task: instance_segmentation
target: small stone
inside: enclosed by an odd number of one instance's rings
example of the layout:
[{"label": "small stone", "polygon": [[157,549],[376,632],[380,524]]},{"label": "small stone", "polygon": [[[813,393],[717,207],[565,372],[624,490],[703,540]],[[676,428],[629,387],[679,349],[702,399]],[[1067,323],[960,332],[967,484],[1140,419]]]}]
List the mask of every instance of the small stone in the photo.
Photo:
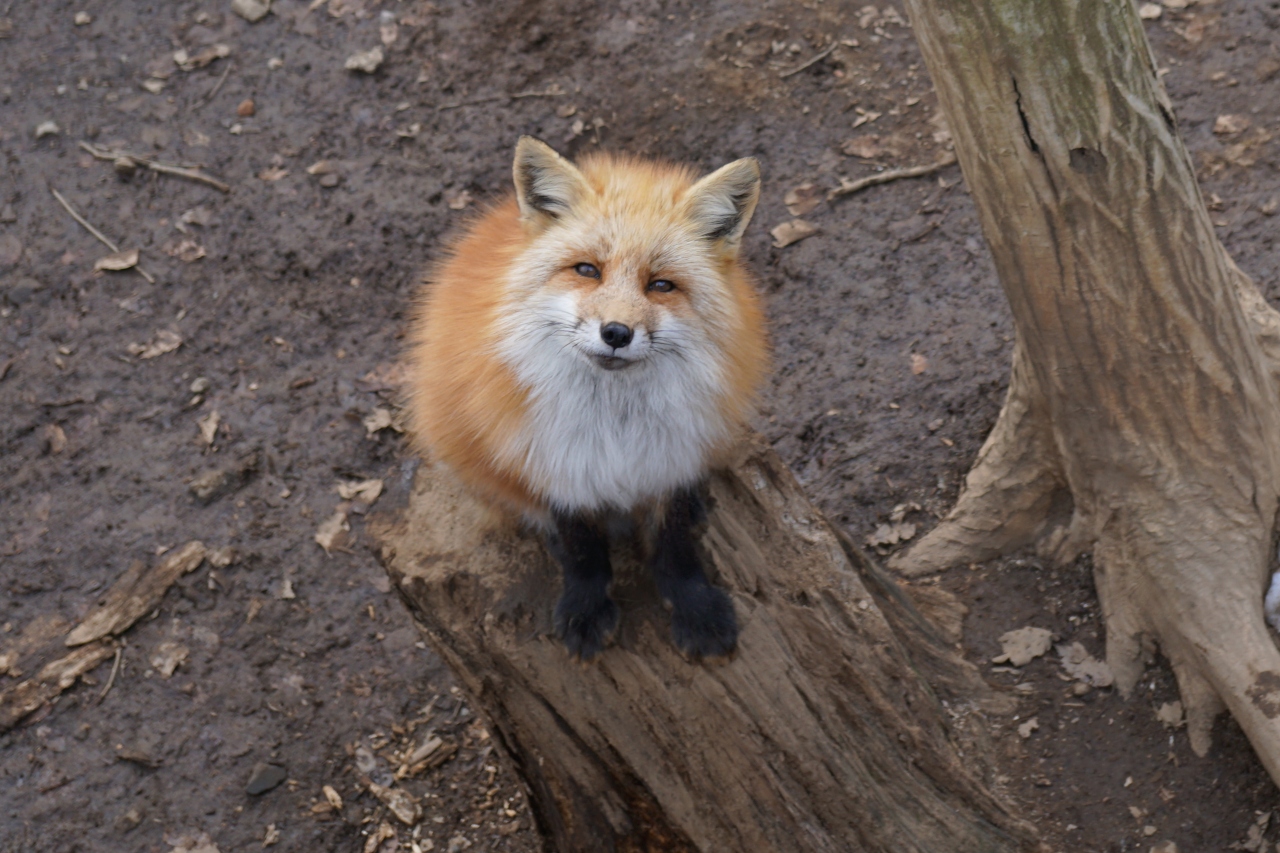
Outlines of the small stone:
[{"label": "small stone", "polygon": [[87,11],[79,11],[74,14],[73,21],[76,26],[82,26],[90,24],[92,21],[92,17]]},{"label": "small stone", "polygon": [[210,380],[207,377],[201,376],[194,379],[189,387],[190,392],[194,394],[201,394],[207,391],[211,386]]},{"label": "small stone", "polygon": [[319,183],[320,186],[326,188],[333,188],[339,185],[341,181],[341,176],[335,173],[331,173],[320,176]]},{"label": "small stone", "polygon": [[232,0],[231,7],[233,12],[251,23],[255,23],[263,18],[269,13],[271,6],[270,0]]},{"label": "small stone", "polygon": [[253,768],[248,782],[245,789],[247,794],[256,796],[266,792],[280,785],[287,777],[287,772],[284,767],[259,761]]},{"label": "small stone", "polygon": [[256,111],[255,102],[251,99],[245,99],[237,106],[236,113],[237,117],[251,117],[255,115]]},{"label": "small stone", "polygon": [[35,137],[38,139],[48,135],[57,135],[61,133],[61,129],[57,123],[51,120],[40,123],[35,129]]}]

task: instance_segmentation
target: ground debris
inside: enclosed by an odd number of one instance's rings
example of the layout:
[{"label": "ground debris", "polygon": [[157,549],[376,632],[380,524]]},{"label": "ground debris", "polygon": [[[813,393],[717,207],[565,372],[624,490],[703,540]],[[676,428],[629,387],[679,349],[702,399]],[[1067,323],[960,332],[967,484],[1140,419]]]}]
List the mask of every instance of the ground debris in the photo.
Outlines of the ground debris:
[{"label": "ground debris", "polygon": [[396,830],[387,822],[383,820],[375,830],[369,834],[363,848],[363,853],[379,853],[384,849],[383,844],[384,840],[391,842],[385,849],[392,850],[398,849],[398,842]]},{"label": "ground debris", "polygon": [[205,47],[193,54],[184,49],[176,51],[173,55],[173,61],[183,72],[188,72],[202,68],[216,60],[230,55],[231,49],[228,44],[219,43]]},{"label": "ground debris", "polygon": [[1032,733],[1040,729],[1038,718],[1033,717],[1018,725],[1017,730],[1019,737],[1025,740],[1030,738]]},{"label": "ground debris", "polygon": [[371,781],[368,785],[369,792],[389,808],[394,816],[407,826],[412,826],[418,823],[422,817],[421,807],[415,798],[403,789],[385,787]]},{"label": "ground debris", "polygon": [[340,497],[345,500],[355,500],[370,506],[377,501],[383,490],[384,481],[380,479],[367,479],[360,481],[340,481],[335,488]]},{"label": "ground debris", "polygon": [[266,826],[262,846],[264,848],[272,846],[278,843],[280,839],[280,834],[275,824],[273,823]]},{"label": "ground debris", "polygon": [[351,529],[347,517],[346,511],[338,510],[321,524],[314,536],[314,541],[322,547],[326,554],[330,554],[332,549],[345,543],[347,532]]},{"label": "ground debris", "polygon": [[809,182],[797,186],[787,191],[784,197],[784,203],[789,213],[794,217],[802,217],[816,208],[823,200],[822,189],[813,183]]},{"label": "ground debris", "polygon": [[0,691],[0,733],[6,732],[24,717],[42,706],[74,684],[77,679],[114,654],[114,645],[110,643],[92,643],[47,664],[33,677]]},{"label": "ground debris", "polygon": [[250,776],[245,788],[246,793],[253,796],[259,795],[271,790],[284,782],[288,774],[286,769],[279,765],[263,762],[257,762],[251,770]]},{"label": "ground debris", "polygon": [[177,333],[170,330],[158,330],[151,341],[145,344],[135,343],[130,345],[126,348],[129,353],[144,360],[151,359],[176,350],[182,345],[183,340]]},{"label": "ground debris", "polygon": [[165,243],[162,249],[166,254],[185,263],[191,263],[202,258],[206,257],[206,249],[190,238],[186,238],[179,241],[171,240]]},{"label": "ground debris", "polygon": [[773,248],[784,248],[819,233],[820,229],[816,226],[802,219],[797,219],[777,225],[770,231],[773,241]]},{"label": "ground debris", "polygon": [[207,833],[202,832],[198,835],[190,835],[172,836],[166,833],[164,837],[165,842],[173,847],[170,853],[220,853],[219,849]]},{"label": "ground debris", "polygon": [[96,271],[122,271],[130,269],[137,265],[139,258],[139,250],[135,248],[115,252],[99,258],[94,263],[92,268]]},{"label": "ground debris", "polygon": [[197,424],[201,435],[201,439],[206,446],[212,446],[215,440],[217,432],[221,419],[217,410],[213,410],[203,417],[197,420]]},{"label": "ground debris", "polygon": [[231,7],[232,11],[242,18],[252,23],[258,22],[268,14],[271,8],[271,0],[232,0]]},{"label": "ground debris", "polygon": [[1114,682],[1114,675],[1106,663],[1095,658],[1087,652],[1082,644],[1076,642],[1069,645],[1062,644],[1056,647],[1061,658],[1064,670],[1073,678],[1093,687],[1108,687]]},{"label": "ground debris", "polygon": [[381,65],[384,59],[384,55],[381,46],[376,46],[371,49],[353,54],[345,60],[344,65],[345,70],[361,72],[367,74],[373,74]]},{"label": "ground debris", "polygon": [[1002,654],[992,659],[993,663],[1002,664],[1006,663],[1016,667],[1024,666],[1034,659],[1044,655],[1052,646],[1052,632],[1046,629],[1028,626],[1007,632],[1001,636]]},{"label": "ground debris", "polygon": [[1181,701],[1176,701],[1169,703],[1163,703],[1155,712],[1157,720],[1161,722],[1165,728],[1177,729],[1186,725],[1183,706]]},{"label": "ground debris", "polygon": [[200,541],[191,541],[168,553],[149,570],[141,561],[134,562],[108,591],[102,604],[91,612],[65,639],[66,646],[77,646],[125,631],[157,605],[169,588],[179,577],[196,569],[205,558],[206,549]]}]

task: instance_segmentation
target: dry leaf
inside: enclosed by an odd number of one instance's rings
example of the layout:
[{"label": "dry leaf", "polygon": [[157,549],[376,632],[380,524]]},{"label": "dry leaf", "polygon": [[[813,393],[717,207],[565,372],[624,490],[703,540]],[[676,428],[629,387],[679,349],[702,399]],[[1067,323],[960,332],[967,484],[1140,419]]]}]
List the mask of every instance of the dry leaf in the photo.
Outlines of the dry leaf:
[{"label": "dry leaf", "polygon": [[369,505],[374,504],[384,489],[384,481],[380,479],[369,479],[361,481],[346,481],[338,483],[336,490],[341,498],[345,500],[357,500]]},{"label": "dry leaf", "polygon": [[255,23],[267,15],[271,7],[271,0],[232,0],[231,7],[233,12],[251,23]]},{"label": "dry leaf", "polygon": [[1226,114],[1217,116],[1213,128],[1214,134],[1227,135],[1239,133],[1247,129],[1251,126],[1251,120],[1247,116],[1235,114]]},{"label": "dry leaf", "polygon": [[228,45],[220,43],[203,48],[193,55],[189,54],[185,49],[173,53],[173,61],[184,71],[192,71],[206,66],[216,60],[230,55],[232,49]]},{"label": "dry leaf", "polygon": [[262,844],[263,848],[272,846],[278,843],[280,839],[280,834],[275,824],[267,824]]},{"label": "dry leaf", "polygon": [[183,344],[183,339],[175,332],[168,330],[158,330],[152,342],[145,344],[131,344],[126,348],[128,352],[142,359],[151,359],[178,349]]},{"label": "dry leaf", "polygon": [[187,658],[190,650],[185,645],[172,641],[163,641],[157,646],[156,651],[150,656],[150,665],[166,679],[170,678],[176,670]]},{"label": "dry leaf", "polygon": [[794,219],[789,222],[785,222],[772,229],[770,233],[773,238],[773,247],[778,248],[783,248],[819,233],[819,229],[812,224],[802,219]]},{"label": "dry leaf", "polygon": [[186,211],[180,216],[179,221],[185,224],[203,226],[208,226],[213,221],[213,215],[211,211],[208,207],[201,205]]},{"label": "dry leaf", "polygon": [[474,199],[467,189],[460,190],[448,190],[445,194],[445,198],[450,209],[455,210],[461,210],[466,208]]},{"label": "dry leaf", "polygon": [[202,832],[197,836],[181,836],[175,839],[166,833],[165,841],[173,847],[170,853],[220,853],[219,849],[207,833]]},{"label": "dry leaf", "polygon": [[875,531],[867,540],[868,544],[883,552],[887,549],[913,538],[917,531],[917,527],[914,523],[896,522],[892,523],[879,525]]},{"label": "dry leaf", "polygon": [[1171,703],[1163,703],[1155,712],[1157,719],[1167,728],[1171,728],[1175,729],[1180,728],[1186,724],[1183,707],[1181,701],[1175,701]]},{"label": "dry leaf", "polygon": [[999,638],[1002,648],[1002,654],[993,659],[993,663],[1007,663],[1016,667],[1024,666],[1034,659],[1044,655],[1052,645],[1052,632],[1046,629],[1027,626],[1022,628],[1007,632]]},{"label": "dry leaf", "polygon": [[864,159],[874,159],[882,153],[878,135],[869,134],[846,141],[841,147],[841,152],[849,156],[854,156]]},{"label": "dry leaf", "polygon": [[197,421],[202,440],[206,446],[211,446],[214,442],[220,422],[220,416],[217,410],[213,410],[204,417]]},{"label": "dry leaf", "polygon": [[338,510],[320,525],[313,539],[329,554],[332,548],[337,547],[345,540],[345,533],[349,531],[350,527],[345,511]]},{"label": "dry leaf", "polygon": [[280,180],[289,174],[289,171],[280,166],[271,166],[258,173],[257,177],[263,181],[272,182]]},{"label": "dry leaf", "polygon": [[121,271],[135,267],[139,259],[139,249],[130,249],[113,253],[100,258],[93,265],[94,270]]},{"label": "dry leaf", "polygon": [[380,67],[384,58],[382,48],[378,46],[366,51],[356,53],[348,57],[344,63],[344,69],[361,72],[367,74],[372,74]]},{"label": "dry leaf", "polygon": [[1017,728],[1018,735],[1023,739],[1029,739],[1032,733],[1040,728],[1037,718],[1034,717],[1020,724]]},{"label": "dry leaf", "polygon": [[322,786],[322,793],[329,804],[336,810],[342,809],[343,805],[343,801],[336,789],[329,785]]},{"label": "dry leaf", "polygon": [[391,428],[399,432],[404,431],[397,423],[393,413],[387,408],[377,407],[370,415],[363,419],[363,424],[367,431],[367,436],[371,437],[383,429]]},{"label": "dry leaf", "polygon": [[1161,17],[1163,13],[1163,7],[1156,3],[1144,3],[1138,8],[1139,17],[1143,20],[1155,20]]},{"label": "dry leaf", "polygon": [[187,263],[193,262],[206,256],[206,250],[192,239],[184,239],[180,241],[169,241],[162,248],[165,253]]},{"label": "dry leaf", "polygon": [[913,375],[919,375],[924,373],[928,368],[928,361],[926,357],[914,352],[911,356],[911,371]]},{"label": "dry leaf", "polygon": [[47,424],[42,431],[42,442],[47,448],[47,452],[52,455],[58,455],[67,447],[67,438],[63,429],[58,424]]},{"label": "dry leaf", "polygon": [[1114,682],[1114,675],[1107,664],[1092,657],[1078,641],[1069,645],[1058,645],[1057,650],[1061,657],[1064,670],[1075,679],[1094,687],[1108,687]]},{"label": "dry leaf", "polygon": [[412,826],[418,823],[422,817],[422,811],[420,806],[414,798],[404,790],[397,788],[389,788],[370,782],[368,787],[371,794],[385,804],[388,808],[400,821],[408,826]]},{"label": "dry leaf", "polygon": [[794,217],[801,217],[815,209],[822,202],[823,192],[819,187],[812,183],[805,183],[787,191],[784,197],[784,202],[789,213]]},{"label": "dry leaf", "polygon": [[363,848],[363,853],[377,853],[382,847],[382,842],[389,840],[395,844],[398,839],[396,831],[389,823],[383,820],[375,831],[370,833],[367,838]]}]

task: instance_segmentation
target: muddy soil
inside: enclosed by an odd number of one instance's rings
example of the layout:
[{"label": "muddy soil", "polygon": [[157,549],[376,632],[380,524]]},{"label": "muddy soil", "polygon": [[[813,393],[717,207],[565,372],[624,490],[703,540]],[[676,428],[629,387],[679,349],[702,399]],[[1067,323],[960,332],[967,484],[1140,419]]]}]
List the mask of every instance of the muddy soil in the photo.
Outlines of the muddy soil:
[{"label": "muddy soil", "polygon": [[[893,7],[829,0],[466,3],[459,0],[276,0],[271,14],[251,25],[222,2],[118,3],[0,3],[0,648],[28,675],[59,653],[63,636],[128,568],[191,540],[235,551],[235,561],[183,576],[155,609],[124,634],[115,680],[110,659],[0,739],[0,851],[122,851],[194,849],[533,851],[542,848],[517,782],[390,590],[362,529],[368,498],[343,499],[338,483],[410,477],[413,463],[396,423],[397,359],[419,274],[472,209],[507,190],[513,141],[529,132],[574,155],[605,147],[714,167],[748,154],[762,160],[766,190],[745,249],[769,298],[777,365],[757,422],[825,511],[865,542],[899,505],[921,532],[947,507],[1001,405],[1013,327],[957,168],[880,187],[803,213],[820,232],[787,248],[773,248],[768,229],[788,220],[787,190],[934,160],[948,144],[911,33]],[[1079,695],[1052,654],[1019,670],[990,665],[1002,632],[1031,623],[1101,655],[1101,633],[1088,562],[1055,571],[1023,558],[951,571],[935,581],[966,604],[964,646],[993,680],[1025,696],[1016,718],[995,721],[1006,792],[1026,808],[1056,850],[1140,851],[1168,839],[1184,851],[1219,850],[1246,838],[1277,796],[1236,725],[1222,717],[1211,756],[1200,760],[1153,712],[1177,695],[1167,666],[1154,666],[1128,703],[1104,688]],[[1277,149],[1280,3],[1233,0],[1166,11],[1147,26],[1222,237],[1238,263],[1280,301],[1272,217],[1280,203]],[[94,158],[80,142],[206,170],[231,190]],[[53,199],[53,189],[122,249],[140,249],[140,270],[94,271],[107,250]],[[397,820],[367,789],[396,779],[425,811],[414,827]],[[381,46],[383,58],[371,73],[344,68],[347,58]],[[408,766],[407,755],[436,736],[442,744],[425,764]],[[313,536],[339,516],[328,554]]]}]

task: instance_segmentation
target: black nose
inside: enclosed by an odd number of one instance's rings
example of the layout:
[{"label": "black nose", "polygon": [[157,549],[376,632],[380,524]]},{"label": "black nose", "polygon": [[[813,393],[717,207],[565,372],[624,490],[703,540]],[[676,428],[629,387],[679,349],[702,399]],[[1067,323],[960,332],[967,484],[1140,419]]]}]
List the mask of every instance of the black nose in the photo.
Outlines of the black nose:
[{"label": "black nose", "polygon": [[627,326],[617,322],[610,322],[601,327],[600,334],[603,341],[612,348],[621,348],[627,346],[633,338],[633,330]]}]

